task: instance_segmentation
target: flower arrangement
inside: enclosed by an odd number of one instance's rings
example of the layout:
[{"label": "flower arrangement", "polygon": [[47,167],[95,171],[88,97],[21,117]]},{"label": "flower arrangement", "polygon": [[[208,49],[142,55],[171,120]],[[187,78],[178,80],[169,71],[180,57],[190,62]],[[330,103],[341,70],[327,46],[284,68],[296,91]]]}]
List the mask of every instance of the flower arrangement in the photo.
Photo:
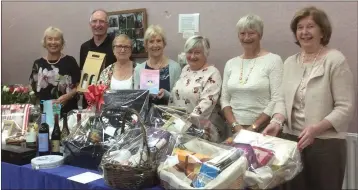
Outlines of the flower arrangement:
[{"label": "flower arrangement", "polygon": [[26,104],[24,103],[36,104],[36,96],[34,91],[29,87],[24,85],[18,84],[14,85],[2,85],[2,89],[1,102],[2,105],[11,104]]}]

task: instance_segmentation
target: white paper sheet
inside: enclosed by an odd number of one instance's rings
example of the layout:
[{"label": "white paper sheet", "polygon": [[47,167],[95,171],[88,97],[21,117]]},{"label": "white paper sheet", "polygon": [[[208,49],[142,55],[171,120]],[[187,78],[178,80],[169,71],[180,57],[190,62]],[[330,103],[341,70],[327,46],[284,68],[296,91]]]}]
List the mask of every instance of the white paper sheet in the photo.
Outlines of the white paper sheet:
[{"label": "white paper sheet", "polygon": [[192,14],[179,14],[179,33],[184,33],[184,31],[188,31],[199,32],[199,13],[196,13]]},{"label": "white paper sheet", "polygon": [[94,181],[98,179],[103,178],[101,175],[90,172],[86,172],[84,173],[70,177],[67,179],[74,181],[84,184]]}]

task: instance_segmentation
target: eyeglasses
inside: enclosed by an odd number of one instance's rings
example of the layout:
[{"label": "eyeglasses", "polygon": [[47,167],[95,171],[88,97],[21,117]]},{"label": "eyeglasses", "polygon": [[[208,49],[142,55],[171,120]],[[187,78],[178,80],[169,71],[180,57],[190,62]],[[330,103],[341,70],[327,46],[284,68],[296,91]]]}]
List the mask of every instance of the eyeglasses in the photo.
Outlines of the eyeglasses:
[{"label": "eyeglasses", "polygon": [[91,20],[91,22],[90,20],[91,24],[96,24],[97,22],[102,25],[105,25],[103,24],[108,23],[104,20]]},{"label": "eyeglasses", "polygon": [[131,50],[131,46],[116,45],[115,45],[112,47],[120,50],[128,51]]}]

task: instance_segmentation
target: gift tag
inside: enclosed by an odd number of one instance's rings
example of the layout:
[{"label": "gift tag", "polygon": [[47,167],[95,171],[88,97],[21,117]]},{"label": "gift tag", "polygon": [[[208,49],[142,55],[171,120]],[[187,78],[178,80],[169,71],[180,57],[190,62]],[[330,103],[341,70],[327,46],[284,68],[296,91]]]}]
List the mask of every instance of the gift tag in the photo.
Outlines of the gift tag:
[{"label": "gift tag", "polygon": [[111,126],[107,126],[107,127],[104,132],[106,132],[104,133],[110,136],[113,137],[116,131],[116,128],[115,128]]}]

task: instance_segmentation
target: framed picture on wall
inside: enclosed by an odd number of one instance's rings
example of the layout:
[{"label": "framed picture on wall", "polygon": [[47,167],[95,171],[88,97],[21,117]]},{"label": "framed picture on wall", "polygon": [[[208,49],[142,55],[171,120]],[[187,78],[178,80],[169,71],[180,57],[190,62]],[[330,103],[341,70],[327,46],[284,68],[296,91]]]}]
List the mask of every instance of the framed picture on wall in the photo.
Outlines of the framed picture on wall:
[{"label": "framed picture on wall", "polygon": [[143,9],[138,9],[126,10],[110,12],[108,13],[109,17],[109,27],[107,33],[113,37],[121,34],[125,34],[129,36],[132,40],[132,58],[146,58],[147,54],[144,47],[144,33],[147,28],[147,21],[146,8],[141,8]]}]

